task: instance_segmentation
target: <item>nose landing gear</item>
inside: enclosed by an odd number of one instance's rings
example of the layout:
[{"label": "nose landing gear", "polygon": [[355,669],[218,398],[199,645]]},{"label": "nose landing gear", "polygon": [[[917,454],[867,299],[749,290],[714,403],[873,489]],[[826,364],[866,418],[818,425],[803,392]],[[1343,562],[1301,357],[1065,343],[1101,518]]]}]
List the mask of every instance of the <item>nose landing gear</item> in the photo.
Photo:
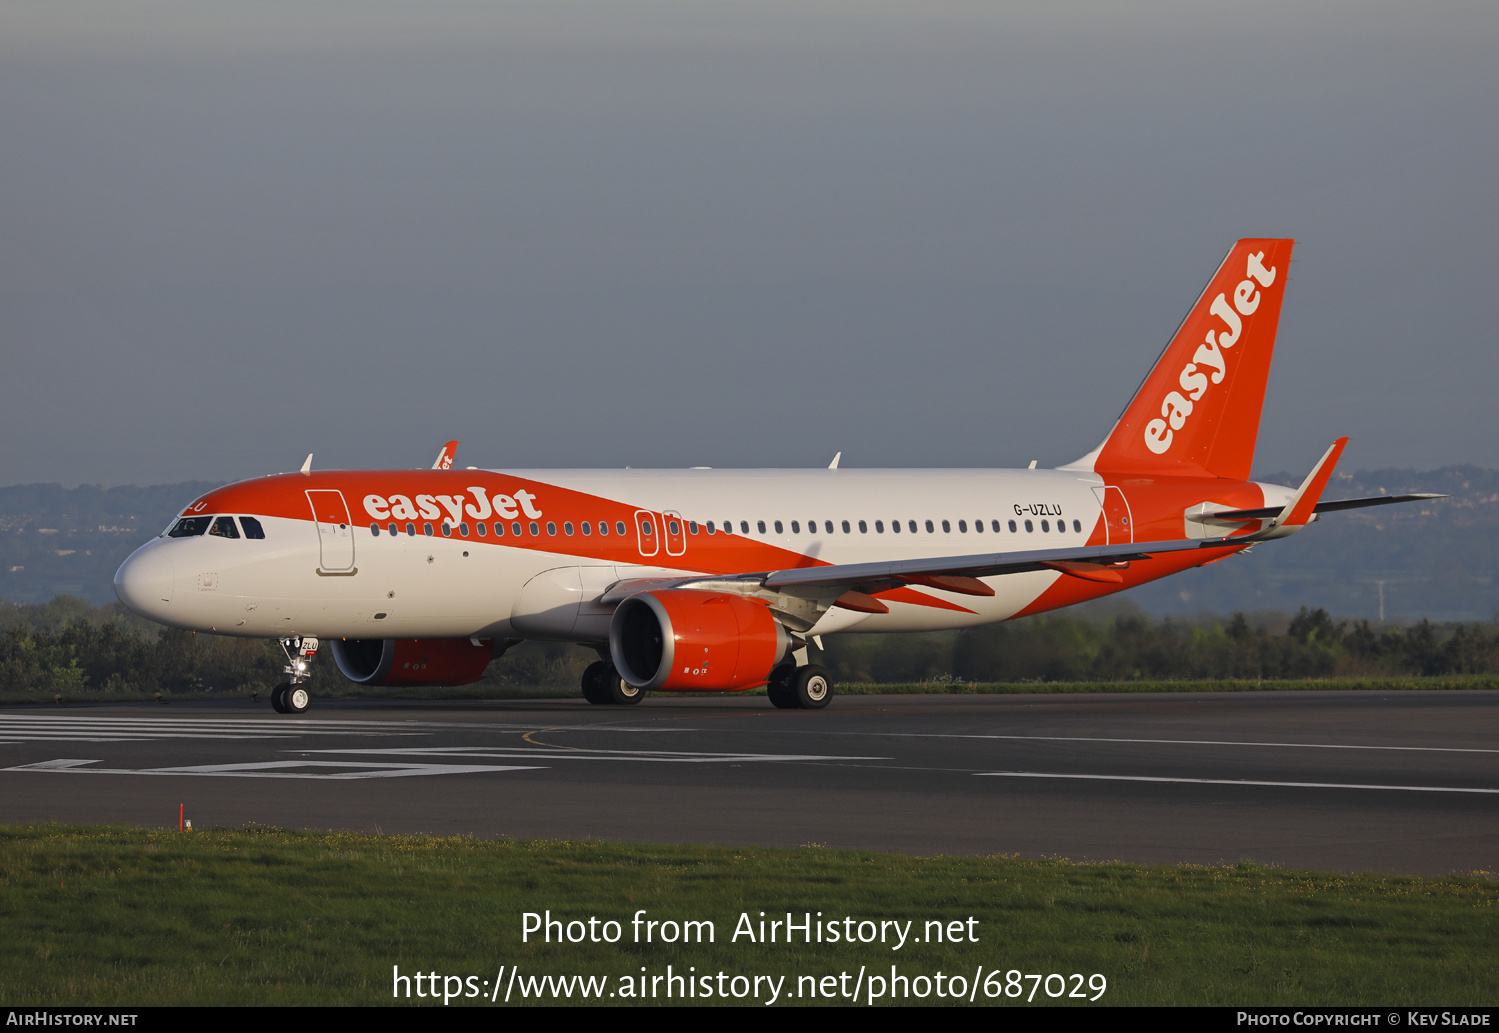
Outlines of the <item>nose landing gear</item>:
[{"label": "nose landing gear", "polygon": [[273,709],[279,713],[304,713],[308,708],[311,700],[310,693],[301,684],[311,677],[311,663],[315,658],[318,647],[318,640],[311,636],[281,640],[281,645],[287,657],[288,665],[284,670],[289,680],[286,684],[279,685],[272,690],[270,698]]}]

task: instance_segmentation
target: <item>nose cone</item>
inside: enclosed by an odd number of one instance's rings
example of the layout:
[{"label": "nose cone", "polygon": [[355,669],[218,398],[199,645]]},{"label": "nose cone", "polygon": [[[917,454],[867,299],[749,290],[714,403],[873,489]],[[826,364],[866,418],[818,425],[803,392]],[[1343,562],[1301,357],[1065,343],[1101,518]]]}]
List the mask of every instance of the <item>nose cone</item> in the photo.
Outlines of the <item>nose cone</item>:
[{"label": "nose cone", "polygon": [[150,619],[166,622],[170,609],[174,584],[174,569],[171,549],[163,547],[167,542],[153,541],[139,549],[124,562],[115,575],[114,588],[118,598],[131,610]]}]

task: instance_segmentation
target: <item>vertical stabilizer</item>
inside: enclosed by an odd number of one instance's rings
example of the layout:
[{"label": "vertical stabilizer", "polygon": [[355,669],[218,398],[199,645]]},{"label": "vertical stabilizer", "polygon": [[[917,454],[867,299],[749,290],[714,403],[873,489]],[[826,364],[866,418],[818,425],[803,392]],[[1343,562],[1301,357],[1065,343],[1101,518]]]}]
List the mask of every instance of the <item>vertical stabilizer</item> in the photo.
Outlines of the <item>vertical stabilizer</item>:
[{"label": "vertical stabilizer", "polygon": [[1245,239],[1233,247],[1120,418],[1109,437],[1092,456],[1092,468],[1101,473],[1127,472],[1213,476],[1247,481],[1250,473],[1293,243],[1290,239]]}]

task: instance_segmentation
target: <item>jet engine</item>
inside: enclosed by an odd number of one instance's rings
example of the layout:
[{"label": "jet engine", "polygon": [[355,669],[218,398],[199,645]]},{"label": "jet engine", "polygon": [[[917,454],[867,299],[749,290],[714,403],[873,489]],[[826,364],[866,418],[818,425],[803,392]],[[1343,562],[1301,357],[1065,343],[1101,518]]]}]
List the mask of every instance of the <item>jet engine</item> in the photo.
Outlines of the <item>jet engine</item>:
[{"label": "jet engine", "polygon": [[364,685],[460,685],[478,681],[495,654],[494,640],[463,639],[333,639],[330,645],[339,671],[352,682]]},{"label": "jet engine", "polygon": [[765,684],[771,671],[793,648],[791,637],[764,602],[740,595],[689,589],[670,589],[633,595],[618,604],[610,625],[610,654],[616,669],[627,683],[649,690],[742,690]]}]

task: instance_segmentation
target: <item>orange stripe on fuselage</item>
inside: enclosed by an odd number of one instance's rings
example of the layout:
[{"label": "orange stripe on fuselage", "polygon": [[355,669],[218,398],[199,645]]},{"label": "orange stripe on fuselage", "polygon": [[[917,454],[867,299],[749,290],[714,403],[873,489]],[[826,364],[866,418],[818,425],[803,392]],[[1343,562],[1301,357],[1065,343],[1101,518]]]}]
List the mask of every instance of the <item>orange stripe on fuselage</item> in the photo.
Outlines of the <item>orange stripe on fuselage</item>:
[{"label": "orange stripe on fuselage", "polygon": [[[304,492],[333,489],[342,491],[356,525],[379,524],[383,532],[388,524],[454,523],[453,538],[468,543],[549,552],[612,563],[677,567],[707,574],[735,574],[830,565],[825,561],[721,529],[708,536],[705,521],[698,521],[699,533],[686,535],[687,552],[679,556],[668,555],[662,542],[654,555],[641,554],[636,516],[641,507],[516,476],[485,471],[338,471],[286,474],[230,485],[207,493],[186,509],[193,513],[239,513],[307,520],[310,513]],[[374,495],[388,501],[398,495],[414,502],[420,496],[446,496],[465,505],[463,519],[471,524],[469,536],[460,535],[448,509],[439,502],[439,516],[378,520],[365,509],[365,497]],[[527,533],[532,518],[517,507],[515,518],[488,515],[483,521],[490,524],[502,519],[508,530],[503,536],[477,536],[471,526],[479,520],[467,507],[475,502],[474,486],[482,488],[487,499],[516,498],[518,491],[533,496],[541,536]],[[971,614],[977,611],[910,588],[895,588],[877,594],[883,600]],[[595,525],[602,520],[610,524],[611,534],[585,536],[576,531],[585,519]],[[659,511],[647,510],[655,517],[654,536],[662,536],[666,517]],[[524,532],[516,536],[507,528],[517,521]],[[629,529],[624,537],[614,531],[620,521]],[[567,521],[574,525],[574,535],[561,534]],[[548,520],[560,533],[545,535]]]},{"label": "orange stripe on fuselage", "polygon": [[[383,535],[389,523],[416,525],[420,536],[423,523],[454,525],[452,538],[476,546],[493,546],[554,553],[611,563],[673,567],[711,574],[735,574],[829,565],[826,561],[721,529],[708,536],[705,521],[698,521],[698,534],[685,534],[686,554],[669,555],[664,537],[666,517],[659,510],[645,510],[655,517],[651,536],[658,540],[655,554],[642,553],[636,515],[643,507],[503,473],[429,470],[423,471],[335,471],[278,475],[217,488],[196,500],[185,512],[247,514],[312,521],[305,491],[339,489],[347,502],[354,526],[380,525]],[[437,501],[437,516],[375,518],[364,506],[367,496],[402,497],[414,503],[420,496],[461,500],[471,533],[461,536],[448,508]],[[523,492],[533,497],[533,518],[517,505],[514,517],[492,513],[482,518],[472,514],[485,508],[476,504],[474,487],[482,488],[486,499],[515,498]],[[477,536],[472,525],[482,519],[486,524],[505,523],[505,535]],[[597,527],[599,520],[609,523],[610,534],[583,536],[578,529],[585,519]],[[532,519],[538,524],[539,536],[528,533]],[[511,524],[521,523],[522,535],[512,534]],[[554,524],[556,535],[545,534],[546,522]],[[571,537],[563,532],[568,521],[575,526]],[[615,530],[621,521],[628,530],[622,537]]]},{"label": "orange stripe on fuselage", "polygon": [[[1108,477],[1107,483],[1123,492],[1135,517],[1134,537],[1142,541],[1170,541],[1185,538],[1185,511],[1190,507],[1209,501],[1233,509],[1252,509],[1263,505],[1264,493],[1255,483],[1209,478]],[[1034,601],[1015,614],[1016,618],[1040,613],[1111,595],[1193,567],[1205,565],[1238,552],[1237,546],[1194,552],[1160,554],[1134,563],[1121,571],[1122,583],[1114,585],[1062,575]],[[1108,545],[1105,518],[1101,515],[1089,538],[1088,545]],[[1253,521],[1232,534],[1248,535],[1260,527]]]},{"label": "orange stripe on fuselage", "polygon": [[932,596],[910,588],[898,587],[875,593],[876,598],[886,601],[891,601],[973,614],[977,612],[947,600]]}]

